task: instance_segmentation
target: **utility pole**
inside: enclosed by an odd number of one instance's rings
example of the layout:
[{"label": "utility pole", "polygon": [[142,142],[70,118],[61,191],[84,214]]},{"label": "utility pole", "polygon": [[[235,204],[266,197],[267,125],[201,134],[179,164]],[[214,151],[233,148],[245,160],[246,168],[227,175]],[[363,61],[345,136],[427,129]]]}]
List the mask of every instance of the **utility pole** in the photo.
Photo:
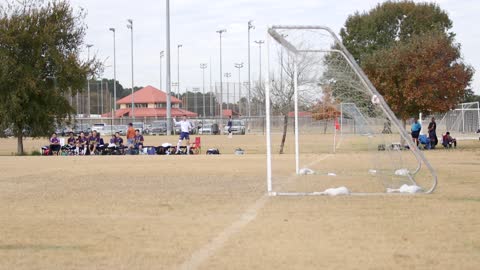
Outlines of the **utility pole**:
[{"label": "utility pole", "polygon": [[265,42],[262,40],[256,40],[255,43],[257,43],[259,46],[259,84],[261,84],[262,80],[262,61],[261,50],[262,44]]},{"label": "utility pole", "polygon": [[104,100],[103,95],[103,81],[104,81],[102,77],[100,85],[100,101],[101,99],[100,104],[100,114],[103,114],[104,110],[103,112],[103,104]]},{"label": "utility pole", "polygon": [[229,99],[229,78],[231,77],[231,73],[226,73],[224,74],[227,79],[227,110],[229,110],[229,102],[230,104]]},{"label": "utility pole", "polygon": [[166,56],[166,64],[167,68],[166,73],[166,81],[167,103],[167,111],[166,115],[167,119],[167,135],[171,135],[172,134],[171,111],[171,75],[170,42],[170,19],[169,0],[166,0]]},{"label": "utility pole", "polygon": [[114,93],[113,112],[113,118],[115,118],[116,112],[116,103],[117,99],[116,94],[117,94],[116,89],[116,52],[116,41],[115,32],[115,28],[110,28],[109,30],[113,32],[113,39],[114,57],[114,90],[113,88]]},{"label": "utility pole", "polygon": [[223,77],[222,64],[222,34],[226,32],[228,30],[224,29],[220,29],[222,30],[218,30],[215,32],[219,33],[220,41],[220,130],[222,130],[223,126],[222,127],[223,121],[223,80],[222,75]]},{"label": "utility pole", "polygon": [[132,88],[131,93],[132,91],[131,104],[131,116],[135,121],[134,108],[134,65],[133,46],[133,20],[128,18],[127,23],[128,21],[127,28],[131,30],[131,76]]},{"label": "utility pole", "polygon": [[[89,118],[91,113],[91,109],[90,104],[91,106],[90,99],[90,78],[88,74],[87,75],[87,104],[88,112],[88,116]],[[90,61],[90,48],[94,45],[90,44],[87,44],[87,57],[89,63]]]},{"label": "utility pole", "polygon": [[207,68],[207,64],[205,63],[201,63],[200,66],[201,70],[202,68],[203,85],[203,92],[202,99],[203,99],[202,103],[203,113],[203,117],[207,116],[206,115],[205,108],[206,103],[205,105],[205,69]]},{"label": "utility pole", "polygon": [[[210,84],[209,90],[210,102],[210,116],[212,116],[214,115],[213,98],[212,81],[212,65],[211,56],[210,58],[209,70]],[[480,119],[479,120],[480,122]]]},{"label": "utility pole", "polygon": [[251,20],[249,21],[248,22],[248,100],[247,104],[248,116],[248,122],[247,129],[250,130],[250,126],[251,112],[251,66],[250,47],[251,44],[250,39],[250,31],[251,29],[255,29],[255,27],[252,23],[253,21]]},{"label": "utility pole", "polygon": [[192,88],[193,95],[194,99],[194,109],[195,113],[199,114],[198,113],[197,100],[198,96],[197,93],[199,92],[199,88]]},{"label": "utility pole", "polygon": [[[259,87],[262,87],[262,61],[261,50],[262,44],[265,42],[262,40],[258,40],[254,42],[259,45],[259,81],[258,83]],[[259,115],[262,115],[260,111],[262,110],[259,110]],[[261,106],[260,103],[259,106]]]},{"label": "utility pole", "polygon": [[177,90],[177,95],[180,96],[180,47],[181,49],[183,45],[182,44],[178,44],[177,47],[177,81],[178,85]]},{"label": "utility pole", "polygon": [[[235,68],[239,69],[238,70],[238,76],[239,94],[239,100],[238,104],[239,110],[240,115],[242,115],[241,104],[240,102],[242,97],[241,92],[241,86],[242,88],[241,81],[241,68],[243,68],[243,62],[241,63],[235,63]],[[235,103],[235,92],[234,94],[234,105]]]},{"label": "utility pole", "polygon": [[162,84],[163,86],[162,77],[162,59],[164,56],[164,51],[161,51],[160,54],[160,82],[159,89],[162,90]]}]

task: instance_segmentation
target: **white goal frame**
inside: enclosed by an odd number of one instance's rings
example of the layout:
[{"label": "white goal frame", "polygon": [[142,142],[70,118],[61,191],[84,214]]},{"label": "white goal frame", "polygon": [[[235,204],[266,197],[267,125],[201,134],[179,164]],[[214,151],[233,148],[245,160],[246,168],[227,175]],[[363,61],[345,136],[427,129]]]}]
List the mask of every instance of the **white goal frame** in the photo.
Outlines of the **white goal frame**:
[{"label": "white goal frame", "polygon": [[[456,133],[455,135],[458,139],[462,139],[464,134],[472,133],[476,133],[477,130],[480,129],[480,102],[469,102],[465,103],[461,103],[457,105],[457,108],[451,110],[445,113],[438,123],[438,126],[445,123],[445,130],[443,131],[448,131]],[[461,112],[457,120],[461,121],[461,125],[458,124],[458,130],[450,130],[444,121],[446,121],[445,118],[452,112]],[[473,131],[467,132],[465,126],[466,126],[465,119],[465,112],[470,111],[477,113],[477,121],[476,126]],[[477,135],[469,139],[476,139]],[[477,105],[472,107],[471,105]],[[456,120],[454,124],[457,124]],[[440,127],[443,128],[443,126]]]},{"label": "white goal frame", "polygon": [[[311,52],[328,53],[332,52],[339,53],[348,63],[360,79],[362,83],[368,90],[372,96],[378,97],[378,104],[385,114],[391,119],[392,125],[396,127],[400,133],[400,135],[408,144],[417,161],[417,169],[409,175],[411,182],[415,184],[414,176],[418,173],[423,163],[432,175],[432,184],[430,188],[422,193],[427,194],[432,193],[435,189],[438,183],[436,172],[426,158],[418,149],[411,139],[409,135],[398,120],[393,112],[362,70],[337,36],[330,28],[323,26],[303,26],[281,25],[273,25],[268,28],[266,37],[267,61],[267,67],[265,87],[266,127],[267,165],[267,192],[269,196],[275,196],[284,195],[288,196],[305,195],[323,195],[322,193],[316,192],[307,193],[303,192],[277,192],[272,189],[272,156],[271,129],[270,90],[271,92],[270,71],[270,38],[274,39],[295,56],[301,53]],[[330,35],[339,49],[311,50],[306,50],[298,49],[281,35],[277,30],[289,30],[318,30],[323,31]],[[297,64],[294,59],[294,123],[295,167],[295,173],[299,175],[299,138],[298,115],[298,93],[297,70]],[[397,193],[350,193],[350,195],[388,195]]]}]

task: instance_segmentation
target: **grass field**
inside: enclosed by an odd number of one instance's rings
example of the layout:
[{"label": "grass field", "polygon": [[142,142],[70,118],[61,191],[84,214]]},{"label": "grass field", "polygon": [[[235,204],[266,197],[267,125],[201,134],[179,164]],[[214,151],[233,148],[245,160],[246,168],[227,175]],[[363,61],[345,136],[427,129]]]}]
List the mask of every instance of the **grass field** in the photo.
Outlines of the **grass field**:
[{"label": "grass field", "polygon": [[[218,147],[223,154],[216,156],[109,156],[55,157],[9,156],[16,150],[16,139],[0,139],[0,196],[0,269],[364,269],[480,269],[480,141],[462,142],[457,150],[437,150],[424,152],[439,174],[439,185],[434,194],[413,196],[266,197],[264,137],[260,135],[245,135],[229,139],[224,136],[203,136],[203,147]],[[175,142],[175,137],[146,137],[147,144],[158,145],[166,141]],[[38,149],[46,141],[29,139],[24,143],[27,151]],[[276,158],[277,167],[291,168],[291,159]],[[232,153],[237,146],[246,149],[246,155],[237,156]],[[328,161],[328,154],[309,154],[315,159]],[[352,159],[351,154],[339,152],[338,158]]]}]

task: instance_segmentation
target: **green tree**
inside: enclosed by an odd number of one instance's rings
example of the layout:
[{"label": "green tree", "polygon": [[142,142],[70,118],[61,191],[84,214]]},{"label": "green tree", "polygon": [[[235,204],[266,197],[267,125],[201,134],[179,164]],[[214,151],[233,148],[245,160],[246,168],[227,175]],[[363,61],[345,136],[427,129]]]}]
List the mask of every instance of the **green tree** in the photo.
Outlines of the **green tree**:
[{"label": "green tree", "polygon": [[388,1],[378,5],[368,12],[362,13],[357,12],[347,18],[345,25],[340,32],[342,42],[358,63],[362,64],[363,58],[379,50],[389,48],[401,42],[405,42],[418,35],[433,32],[439,32],[444,33],[451,41],[455,37],[454,33],[449,30],[452,28],[452,22],[449,18],[447,13],[434,3],[415,3],[412,1]]},{"label": "green tree", "polygon": [[465,90],[468,86],[473,74],[471,68],[458,61],[460,57],[460,50],[458,46],[452,46],[449,40],[444,35],[434,34],[417,36],[408,42],[401,43],[393,47],[378,51],[365,59],[364,64],[364,70],[369,76],[372,82],[378,89],[392,109],[404,121],[419,112],[430,113],[447,111],[463,100]]},{"label": "green tree", "polygon": [[421,112],[443,112],[453,107],[464,98],[473,74],[473,68],[463,63],[460,51],[460,45],[456,44],[454,40],[455,34],[450,31],[452,23],[447,14],[435,3],[415,3],[411,1],[405,1],[397,2],[389,1],[378,5],[367,13],[356,13],[348,18],[340,33],[344,44],[364,69],[367,75],[398,117],[402,118],[405,126],[405,120]]},{"label": "green tree", "polygon": [[75,111],[70,105],[66,96],[75,94],[85,86],[87,74],[99,68],[98,62],[94,59],[87,63],[81,61],[79,55],[86,29],[83,12],[75,13],[68,2],[63,0],[46,3],[32,0],[26,1],[8,1],[0,7],[0,60],[2,64],[0,68],[0,122],[1,128],[11,128],[14,136],[18,138],[17,153],[23,155],[23,136],[41,137],[52,133],[56,125],[71,121],[70,115]]},{"label": "green tree", "polygon": [[[116,82],[117,99],[120,99],[132,93],[126,90],[118,80]],[[109,94],[110,92],[113,97],[114,93],[114,80],[112,79],[104,79],[104,83],[107,83]],[[134,88],[137,89],[137,87]]]},{"label": "green tree", "polygon": [[462,103],[473,102],[480,102],[480,95],[476,95],[472,89],[467,89],[466,88],[465,93],[463,100],[461,101]]}]

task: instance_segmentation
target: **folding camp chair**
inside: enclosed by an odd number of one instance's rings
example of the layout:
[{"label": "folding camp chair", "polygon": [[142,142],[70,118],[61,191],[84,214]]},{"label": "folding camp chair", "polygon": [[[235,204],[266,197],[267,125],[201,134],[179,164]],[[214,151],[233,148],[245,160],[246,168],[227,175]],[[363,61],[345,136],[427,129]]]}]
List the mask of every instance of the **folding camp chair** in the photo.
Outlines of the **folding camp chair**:
[{"label": "folding camp chair", "polygon": [[195,154],[200,154],[201,152],[201,137],[195,137],[195,142],[191,145],[190,150]]}]

